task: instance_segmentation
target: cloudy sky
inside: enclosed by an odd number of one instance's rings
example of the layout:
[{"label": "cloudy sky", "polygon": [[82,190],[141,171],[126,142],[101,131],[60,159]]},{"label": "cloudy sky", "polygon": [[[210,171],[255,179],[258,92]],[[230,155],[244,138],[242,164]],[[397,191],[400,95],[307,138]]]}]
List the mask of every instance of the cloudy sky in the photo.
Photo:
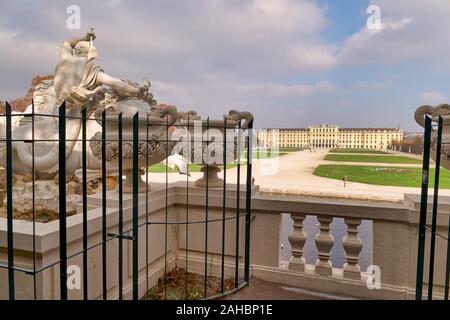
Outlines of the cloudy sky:
[{"label": "cloudy sky", "polygon": [[[0,100],[22,96],[34,75],[52,73],[57,62],[58,46],[67,38],[84,34],[89,27],[94,27],[97,34],[96,46],[100,54],[99,64],[111,75],[138,81],[145,77],[151,79],[153,90],[158,102],[175,104],[181,110],[195,109],[205,116],[218,117],[231,108],[252,111],[255,116],[256,127],[295,127],[324,123],[355,127],[395,127],[399,124],[404,130],[419,130],[412,118],[413,111],[418,105],[450,102],[450,0],[315,0],[123,0],[89,1],[0,0]],[[67,9],[71,4],[81,7],[81,30],[70,30],[66,27]],[[381,10],[381,29],[371,30],[366,27],[368,5],[378,5]]]}]

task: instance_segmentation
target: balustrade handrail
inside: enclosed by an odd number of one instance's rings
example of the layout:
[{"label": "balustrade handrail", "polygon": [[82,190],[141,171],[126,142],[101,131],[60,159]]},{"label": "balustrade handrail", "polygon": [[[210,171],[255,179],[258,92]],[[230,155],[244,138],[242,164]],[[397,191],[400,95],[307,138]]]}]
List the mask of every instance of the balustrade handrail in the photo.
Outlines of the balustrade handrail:
[{"label": "balustrade handrail", "polygon": [[340,199],[299,195],[286,195],[261,192],[253,197],[253,212],[279,213],[302,214],[321,216],[327,216],[347,218],[356,218],[377,221],[381,220],[401,222],[410,222],[410,213],[411,207],[405,202],[394,203],[365,201],[352,199]]}]

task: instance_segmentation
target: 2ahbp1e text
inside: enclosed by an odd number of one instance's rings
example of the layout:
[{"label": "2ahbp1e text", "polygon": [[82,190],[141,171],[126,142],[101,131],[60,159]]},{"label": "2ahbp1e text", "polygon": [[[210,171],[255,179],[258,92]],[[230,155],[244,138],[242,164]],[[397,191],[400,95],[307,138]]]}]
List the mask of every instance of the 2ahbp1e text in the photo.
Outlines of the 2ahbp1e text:
[{"label": "2ahbp1e text", "polygon": [[222,304],[219,308],[215,307],[207,306],[189,306],[183,303],[183,306],[177,307],[176,312],[177,315],[199,315],[205,318],[212,314],[229,315],[272,315],[273,313],[272,305],[233,304],[226,305]]}]

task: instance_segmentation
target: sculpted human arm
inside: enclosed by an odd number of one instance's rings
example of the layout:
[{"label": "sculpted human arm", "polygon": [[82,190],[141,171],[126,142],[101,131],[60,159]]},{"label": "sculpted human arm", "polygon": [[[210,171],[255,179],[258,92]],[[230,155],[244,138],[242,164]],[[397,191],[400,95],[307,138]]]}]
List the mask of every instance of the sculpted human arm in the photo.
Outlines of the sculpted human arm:
[{"label": "sculpted human arm", "polygon": [[150,83],[148,80],[144,80],[140,85],[136,87],[129,84],[128,83],[117,78],[115,78],[101,71],[97,76],[97,85],[104,85],[110,87],[114,91],[120,96],[125,97],[135,97],[152,100],[152,95],[149,93]]},{"label": "sculpted human arm", "polygon": [[72,55],[72,51],[77,44],[82,41],[91,41],[91,37],[94,41],[96,37],[94,30],[91,28],[86,34],[86,35],[66,40],[63,44],[61,53],[62,55],[67,54]]}]

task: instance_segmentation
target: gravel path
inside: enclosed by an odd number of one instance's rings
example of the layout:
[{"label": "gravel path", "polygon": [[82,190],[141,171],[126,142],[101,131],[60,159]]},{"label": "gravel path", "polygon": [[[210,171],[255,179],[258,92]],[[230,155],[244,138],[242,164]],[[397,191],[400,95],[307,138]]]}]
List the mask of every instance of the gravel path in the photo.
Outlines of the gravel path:
[{"label": "gravel path", "polygon": [[[371,164],[350,162],[352,163],[328,161],[323,160],[324,156],[328,153],[328,150],[320,150],[312,153],[306,150],[289,154],[278,158],[266,159],[254,159],[253,171],[253,175],[255,179],[255,184],[260,186],[261,190],[269,192],[275,192],[298,193],[308,195],[358,199],[382,201],[398,201],[403,199],[405,193],[416,194],[420,194],[420,188],[371,185],[353,182],[347,182],[347,186],[344,188],[343,181],[314,176],[313,172],[318,165],[323,164],[338,164],[361,165],[387,166],[404,167],[420,167],[420,165],[402,164],[383,164],[377,163]],[[149,176],[149,182],[165,182],[165,174],[151,173]],[[236,168],[227,171],[227,182],[236,183]],[[177,174],[169,174],[169,182],[181,181],[186,181],[186,176],[182,176]],[[202,173],[192,173],[189,181],[194,181],[202,176]],[[440,189],[440,195],[446,195],[450,196],[450,189]],[[241,170],[241,183],[245,183],[245,166]],[[399,153],[394,153],[400,155],[406,155]],[[222,176],[221,172],[218,176]]]}]

